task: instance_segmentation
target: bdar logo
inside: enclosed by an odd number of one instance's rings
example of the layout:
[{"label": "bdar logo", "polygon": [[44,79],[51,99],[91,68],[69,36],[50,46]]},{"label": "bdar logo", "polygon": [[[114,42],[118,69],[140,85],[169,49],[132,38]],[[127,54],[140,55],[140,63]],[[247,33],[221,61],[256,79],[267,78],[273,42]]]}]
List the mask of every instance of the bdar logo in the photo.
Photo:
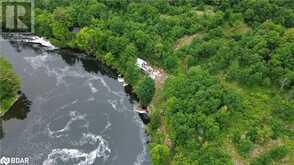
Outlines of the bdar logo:
[{"label": "bdar logo", "polygon": [[0,164],[4,164],[7,165],[10,163],[10,158],[6,157],[3,156],[0,160]]}]

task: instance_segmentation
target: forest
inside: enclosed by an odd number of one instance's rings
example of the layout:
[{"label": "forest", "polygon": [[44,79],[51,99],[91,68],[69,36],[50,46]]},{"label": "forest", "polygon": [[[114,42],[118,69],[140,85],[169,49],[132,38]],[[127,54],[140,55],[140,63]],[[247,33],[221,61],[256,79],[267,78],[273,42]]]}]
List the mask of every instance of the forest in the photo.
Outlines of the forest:
[{"label": "forest", "polygon": [[12,105],[15,101],[20,90],[20,78],[16,75],[12,69],[12,65],[5,59],[2,57],[0,57],[0,116],[2,116]]},{"label": "forest", "polygon": [[[294,164],[294,23],[294,0],[194,0],[146,1],[134,0],[116,1],[94,0],[37,0],[36,5],[36,34],[47,38],[58,47],[78,49],[116,69],[123,75],[126,81],[134,87],[142,105],[151,107],[151,122],[147,127],[147,131],[150,136],[149,151],[153,165],[204,165],[218,165],[241,164],[263,165],[272,164]],[[161,85],[157,85],[153,80],[143,74],[135,64],[138,57],[150,62],[154,67],[163,68],[168,75],[168,79]]]}]

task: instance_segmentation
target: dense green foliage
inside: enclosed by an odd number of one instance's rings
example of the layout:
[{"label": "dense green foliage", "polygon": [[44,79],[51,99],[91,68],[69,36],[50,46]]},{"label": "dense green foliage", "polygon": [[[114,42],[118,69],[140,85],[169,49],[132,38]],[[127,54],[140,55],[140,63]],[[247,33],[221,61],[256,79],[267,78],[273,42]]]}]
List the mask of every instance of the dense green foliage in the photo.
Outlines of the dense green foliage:
[{"label": "dense green foliage", "polygon": [[[199,157],[199,164],[232,164],[228,156],[218,150],[212,151],[212,147],[216,145],[217,141],[220,137],[221,132],[226,128],[229,118],[231,117],[232,111],[242,111],[242,107],[236,106],[235,102],[237,101],[234,96],[224,90],[224,88],[219,85],[216,80],[209,75],[208,72],[202,70],[202,69],[198,67],[196,68],[191,68],[187,75],[180,75],[176,77],[171,77],[168,81],[165,87],[165,93],[164,95],[167,99],[167,104],[166,111],[168,125],[171,132],[171,138],[175,145],[180,148],[185,148],[185,150],[190,151],[191,157]],[[205,141],[216,141],[215,144],[204,145]],[[195,147],[199,147],[199,151],[195,151]],[[217,161],[213,157],[220,157]]]},{"label": "dense green foliage", "polygon": [[294,45],[293,43],[294,29],[286,29],[270,21],[267,21],[257,27],[256,29],[238,37],[238,40],[229,40],[224,38],[225,36],[221,30],[219,36],[212,36],[208,33],[204,38],[196,40],[188,47],[185,48],[178,53],[181,55],[187,55],[189,59],[189,65],[202,65],[214,73],[224,69],[228,79],[240,81],[239,82],[250,86],[257,85],[269,86],[274,85],[282,89],[293,90],[294,81],[293,77],[294,63],[293,59]]},{"label": "dense green foliage", "polygon": [[154,82],[150,77],[146,76],[145,76],[143,80],[140,82],[138,84],[135,89],[137,96],[138,94],[139,100],[140,100],[142,105],[147,106],[152,100],[155,90],[155,86]]},{"label": "dense green foliage", "polygon": [[11,64],[10,64],[2,57],[0,57],[0,114],[8,109],[15,100],[17,95],[17,93],[20,89],[20,81],[18,76],[13,72]]},{"label": "dense green foliage", "polygon": [[154,146],[150,152],[152,160],[152,163],[155,165],[163,165],[168,163],[166,163],[168,159],[170,153],[169,148],[163,145],[157,144],[159,145]]},{"label": "dense green foliage", "polygon": [[284,146],[279,146],[281,147],[277,147],[262,155],[257,158],[253,161],[252,162],[251,164],[254,165],[265,165],[269,164],[273,161],[282,159],[283,158],[288,154],[289,150]]},{"label": "dense green foliage", "polygon": [[[242,164],[265,164],[282,162],[291,165],[294,161],[293,149],[294,99],[294,0],[212,0],[178,1],[111,1],[89,0],[41,0],[36,2],[36,30],[37,34],[48,37],[52,42],[62,47],[78,48],[112,66],[120,71],[128,82],[133,85],[143,105],[152,104],[151,122],[148,127],[148,131],[152,137],[150,147],[151,158],[154,164],[173,164],[177,165],[204,164],[231,164],[235,162]],[[163,88],[159,84],[154,92],[154,81],[142,75],[139,69],[135,64],[137,56],[156,66],[162,67],[170,74]],[[81,31],[74,31],[78,27]],[[151,98],[155,91],[155,98]]]}]

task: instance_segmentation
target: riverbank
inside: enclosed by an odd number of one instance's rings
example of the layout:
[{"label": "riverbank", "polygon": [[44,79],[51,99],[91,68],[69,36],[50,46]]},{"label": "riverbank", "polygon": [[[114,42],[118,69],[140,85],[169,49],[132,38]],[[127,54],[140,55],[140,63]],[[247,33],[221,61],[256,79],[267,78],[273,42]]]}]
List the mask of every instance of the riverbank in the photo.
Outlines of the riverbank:
[{"label": "riverbank", "polygon": [[18,96],[14,99],[15,100],[10,103],[12,104],[10,104],[8,109],[6,109],[0,110],[0,118],[4,116],[13,106],[14,105],[15,105],[18,100],[19,100],[20,96]]},{"label": "riverbank", "polygon": [[19,98],[20,84],[20,79],[13,70],[13,68],[11,64],[5,59],[1,56],[0,57],[0,91],[1,89],[0,96],[0,117],[2,117],[11,107],[18,99]]},{"label": "riverbank", "polygon": [[12,101],[8,109],[4,110],[0,110],[0,119],[2,117],[11,110],[14,106],[15,105],[17,104],[19,100],[23,97],[23,94],[18,94],[20,95],[16,96],[17,97],[13,100],[15,101]]},{"label": "riverbank", "polygon": [[[136,65],[139,69],[140,71],[139,73],[142,80],[144,76],[147,76],[151,78],[155,83],[155,93],[159,93],[157,89],[161,87],[166,79],[167,79],[167,75],[165,71],[164,70],[150,65],[145,61],[137,57],[137,61]],[[35,44],[38,44],[43,47],[50,51],[59,51],[68,52],[63,54],[74,55],[76,55],[75,54],[77,50],[80,54],[84,51],[78,48],[72,48],[68,47],[64,48],[60,48],[50,43],[50,41],[45,38],[37,36],[31,36],[27,35],[23,37],[25,38],[20,37],[15,41],[24,42]],[[139,99],[135,89],[135,85],[127,82],[127,77],[122,75],[125,73],[121,69],[121,68],[106,62],[105,59],[97,57],[96,60],[98,63],[102,63],[107,66],[113,70],[113,72],[117,73],[114,78],[116,78],[125,87],[125,91],[134,99],[140,103],[140,99]],[[138,105],[140,106],[135,106],[135,111],[137,112],[144,123],[147,124],[150,122],[150,109],[153,109],[148,105],[149,106]],[[90,58],[94,56],[88,55],[89,56],[86,56]],[[151,102],[150,105],[152,104]]]}]

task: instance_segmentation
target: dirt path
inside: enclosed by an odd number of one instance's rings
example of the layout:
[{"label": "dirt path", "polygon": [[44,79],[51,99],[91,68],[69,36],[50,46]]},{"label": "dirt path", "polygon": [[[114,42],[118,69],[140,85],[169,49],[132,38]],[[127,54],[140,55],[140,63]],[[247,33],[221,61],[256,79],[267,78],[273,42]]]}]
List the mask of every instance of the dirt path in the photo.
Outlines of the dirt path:
[{"label": "dirt path", "polygon": [[176,51],[177,50],[187,45],[190,45],[195,37],[199,37],[200,39],[201,35],[197,33],[196,34],[183,36],[183,37],[177,40],[175,46],[174,50]]},{"label": "dirt path", "polygon": [[155,78],[155,85],[156,89],[157,89],[161,88],[164,84],[164,83],[168,76],[166,72],[162,69],[154,69],[159,73]]},{"label": "dirt path", "polygon": [[234,164],[235,165],[248,165],[248,163],[246,163],[246,161],[240,156],[238,152],[234,146],[231,142],[225,142],[224,147],[225,147],[227,152],[231,157]]}]

